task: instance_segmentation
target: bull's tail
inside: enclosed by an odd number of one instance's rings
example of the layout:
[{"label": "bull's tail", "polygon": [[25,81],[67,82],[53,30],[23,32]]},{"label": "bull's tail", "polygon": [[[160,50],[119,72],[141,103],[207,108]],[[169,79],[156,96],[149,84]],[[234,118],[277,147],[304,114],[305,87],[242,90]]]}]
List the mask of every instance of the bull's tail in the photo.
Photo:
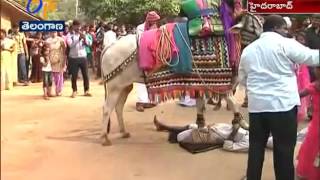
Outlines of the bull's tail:
[{"label": "bull's tail", "polygon": [[[107,85],[107,81],[103,78],[104,89],[105,95],[105,102],[107,100],[108,94]],[[111,123],[111,119],[109,117],[108,121],[107,130],[107,134],[111,133],[110,132]]]}]

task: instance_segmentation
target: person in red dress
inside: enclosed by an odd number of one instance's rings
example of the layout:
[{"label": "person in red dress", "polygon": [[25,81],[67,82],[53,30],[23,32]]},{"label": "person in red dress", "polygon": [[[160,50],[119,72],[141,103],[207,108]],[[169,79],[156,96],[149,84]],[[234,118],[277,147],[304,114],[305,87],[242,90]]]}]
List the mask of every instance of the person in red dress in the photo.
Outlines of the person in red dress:
[{"label": "person in red dress", "polygon": [[[298,65],[297,63],[296,68],[297,68],[296,71],[298,87],[299,91],[304,89],[307,88],[310,83],[310,77],[308,67],[307,65]],[[308,108],[310,107],[311,103],[310,95],[301,99],[301,104],[298,108],[298,122],[305,121],[303,120],[308,120]],[[295,39],[302,44],[306,46],[306,36],[304,32],[299,32],[295,35]]]},{"label": "person in red dress", "polygon": [[316,81],[307,88],[300,93],[301,98],[310,94],[312,96],[313,110],[312,119],[308,127],[308,131],[304,141],[300,149],[298,156],[297,173],[298,177],[302,180],[320,180],[320,66],[315,69]]},{"label": "person in red dress", "polygon": [[35,36],[34,40],[32,42],[31,50],[32,62],[32,66],[31,75],[30,79],[32,83],[37,83],[42,82],[42,65],[40,61],[41,53],[43,47],[45,43],[44,44],[43,38],[43,34],[40,32],[38,32]]}]

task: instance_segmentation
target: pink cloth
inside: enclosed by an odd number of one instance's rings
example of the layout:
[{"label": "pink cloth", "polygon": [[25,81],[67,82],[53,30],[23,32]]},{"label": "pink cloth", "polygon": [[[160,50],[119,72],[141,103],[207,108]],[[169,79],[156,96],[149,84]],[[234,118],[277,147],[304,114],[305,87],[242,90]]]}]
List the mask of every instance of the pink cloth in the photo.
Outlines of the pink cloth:
[{"label": "pink cloth", "polygon": [[52,75],[53,73],[53,77],[55,85],[56,94],[58,94],[62,92],[63,87],[64,83],[64,79],[63,72],[53,72]]},{"label": "pink cloth", "polygon": [[[300,65],[297,70],[296,72],[297,76],[297,80],[298,86],[299,91],[300,91],[307,88],[309,86],[310,82],[310,78],[308,68],[306,65]],[[301,99],[301,105],[298,109],[298,120],[299,122],[304,120],[307,118],[307,114],[308,106],[309,108],[311,102],[310,101],[310,96],[308,96]]]},{"label": "pink cloth", "polygon": [[204,3],[203,0],[196,0],[196,2],[199,8],[201,9],[205,9],[206,8]]},{"label": "pink cloth", "polygon": [[140,41],[139,50],[139,67],[143,70],[147,71],[152,70],[155,65],[155,60],[151,50],[149,48],[151,44],[155,41],[155,37],[157,37],[158,29],[154,29],[146,31],[142,34]]},{"label": "pink cloth", "polygon": [[312,97],[313,111],[312,119],[308,127],[308,131],[304,141],[300,149],[298,157],[297,174],[305,179],[310,180],[319,180],[320,178],[320,168],[316,168],[313,164],[316,157],[320,150],[320,138],[319,134],[320,128],[320,91],[317,91],[314,83],[307,88]]}]

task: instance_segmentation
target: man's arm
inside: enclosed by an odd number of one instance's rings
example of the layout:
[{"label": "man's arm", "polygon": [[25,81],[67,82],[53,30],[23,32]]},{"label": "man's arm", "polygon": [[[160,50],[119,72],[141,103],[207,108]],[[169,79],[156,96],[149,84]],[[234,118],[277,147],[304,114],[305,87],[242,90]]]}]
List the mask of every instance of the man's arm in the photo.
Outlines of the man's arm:
[{"label": "man's arm", "polygon": [[305,64],[311,66],[319,66],[320,64],[320,60],[319,56],[320,54],[320,50],[314,50],[307,47],[301,44],[295,40],[293,39],[287,39],[286,43],[283,46],[285,53],[289,59],[298,64]]},{"label": "man's arm", "polygon": [[305,97],[309,95],[309,91],[306,89],[304,90],[299,93],[300,97],[301,98]]},{"label": "man's arm", "polygon": [[245,64],[245,58],[244,53],[241,57],[240,64],[239,63],[238,77],[238,81],[240,84],[241,85],[245,87],[247,86],[247,74]]},{"label": "man's arm", "polygon": [[75,47],[76,45],[77,44],[81,41],[78,39],[74,39],[74,37],[75,36],[71,35],[67,37],[67,45],[71,48]]}]

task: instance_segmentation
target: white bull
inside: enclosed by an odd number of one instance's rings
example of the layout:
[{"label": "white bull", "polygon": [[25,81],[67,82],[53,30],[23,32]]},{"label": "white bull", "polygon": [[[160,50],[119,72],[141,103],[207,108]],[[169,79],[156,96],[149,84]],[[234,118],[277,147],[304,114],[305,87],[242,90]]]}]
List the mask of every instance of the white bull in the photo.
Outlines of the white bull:
[{"label": "white bull", "polygon": [[[126,131],[123,118],[123,111],[125,103],[129,94],[133,88],[133,83],[137,82],[142,83],[144,82],[144,76],[142,71],[138,66],[138,57],[136,53],[137,49],[137,39],[136,35],[128,35],[120,39],[109,48],[104,50],[101,57],[102,61],[101,66],[104,79],[105,92],[106,92],[105,102],[103,107],[102,136],[102,145],[112,145],[108,138],[108,134],[110,126],[110,116],[113,110],[115,109],[120,129],[121,136],[124,138],[130,137],[130,134]],[[237,32],[244,30],[244,32],[248,32],[252,36],[257,37],[261,31],[262,27],[259,21],[259,19],[251,14],[247,14],[242,17],[240,22],[232,28],[232,31]],[[234,119],[232,122],[234,128],[234,132],[230,136],[231,140],[240,126],[246,129],[248,129],[246,122],[242,119],[237,106],[236,106],[232,90],[225,93],[227,102],[231,108],[235,115]],[[199,127],[203,127],[205,123],[203,116],[205,108],[205,102],[203,98],[197,98],[197,123]],[[234,87],[236,87],[236,81],[234,81]]]}]

